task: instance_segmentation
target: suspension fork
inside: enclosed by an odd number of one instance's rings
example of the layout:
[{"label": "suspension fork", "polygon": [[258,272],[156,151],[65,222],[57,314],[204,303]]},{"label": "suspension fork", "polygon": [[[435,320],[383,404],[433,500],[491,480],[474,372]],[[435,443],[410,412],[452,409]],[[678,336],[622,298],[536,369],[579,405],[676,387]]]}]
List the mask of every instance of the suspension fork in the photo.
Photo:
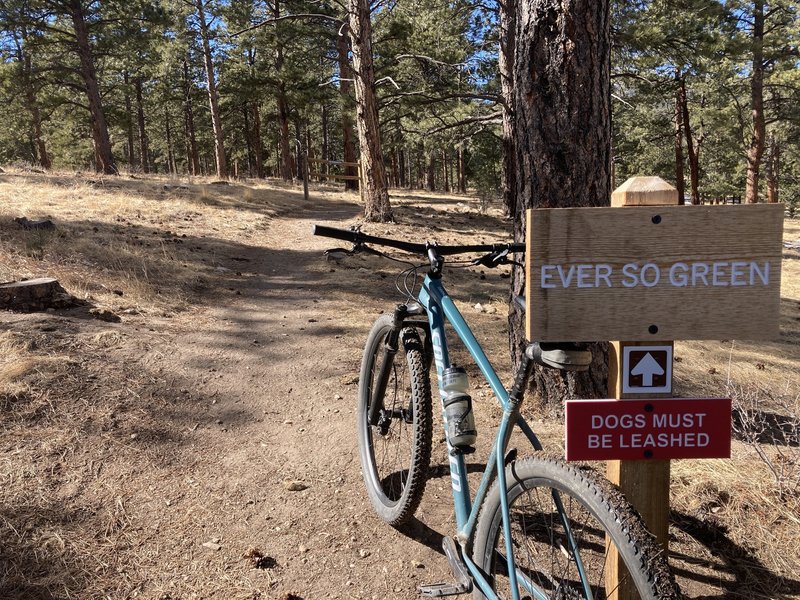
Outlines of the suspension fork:
[{"label": "suspension fork", "polygon": [[388,383],[394,364],[394,359],[399,347],[400,336],[405,318],[408,314],[408,307],[404,304],[397,304],[394,311],[392,327],[386,336],[384,345],[381,365],[370,400],[368,415],[368,421],[371,426],[378,426],[384,407],[383,401]]}]

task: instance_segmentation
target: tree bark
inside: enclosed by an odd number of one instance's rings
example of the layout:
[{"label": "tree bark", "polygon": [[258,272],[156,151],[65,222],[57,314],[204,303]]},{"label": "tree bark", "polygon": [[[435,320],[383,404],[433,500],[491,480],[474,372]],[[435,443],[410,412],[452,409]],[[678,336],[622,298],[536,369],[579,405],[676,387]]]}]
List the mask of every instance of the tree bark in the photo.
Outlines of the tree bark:
[{"label": "tree bark", "polygon": [[[339,89],[341,101],[341,112],[343,147],[343,161],[348,162],[354,162],[358,161],[355,146],[355,136],[353,127],[352,106],[351,96],[353,73],[348,59],[349,45],[347,36],[339,35],[336,41],[340,79]],[[345,180],[345,190],[357,190],[359,183],[354,180]],[[345,166],[344,174],[348,176],[358,176],[357,167]]]},{"label": "tree bark", "polygon": [[23,71],[23,83],[27,104],[30,114],[31,128],[33,136],[33,143],[39,165],[46,170],[50,170],[52,166],[51,160],[48,154],[42,131],[42,118],[33,77],[31,58],[29,53],[20,48],[20,60]]},{"label": "tree bark", "polygon": [[502,144],[501,185],[503,204],[506,216],[513,217],[517,212],[516,204],[515,161],[516,156],[514,134],[514,58],[516,42],[516,32],[517,4],[516,0],[501,0],[499,4],[500,14],[500,43],[498,59],[503,106],[502,111]]},{"label": "tree bark", "polygon": [[763,94],[764,63],[763,56],[764,21],[764,0],[756,0],[753,4],[752,59],[751,78],[751,105],[753,121],[753,132],[747,154],[747,172],[745,198],[746,203],[758,203],[759,178],[760,166],[765,144],[765,124]]},{"label": "tree bark", "polygon": [[253,144],[252,143],[252,134],[250,120],[250,107],[248,101],[242,101],[240,106],[243,122],[243,134],[246,146],[247,168],[248,177],[252,178],[254,175],[255,164]]},{"label": "tree bark", "polygon": [[466,186],[465,163],[464,150],[463,143],[458,146],[458,191],[462,194],[466,194]]},{"label": "tree bark", "polygon": [[675,173],[676,187],[678,194],[678,200],[680,205],[685,204],[684,156],[683,154],[682,113],[682,107],[680,82],[681,78],[679,69],[676,69],[675,79],[679,84],[676,90],[674,115],[675,123],[675,141],[674,145],[675,151]]},{"label": "tree bark", "polygon": [[[321,152],[320,160],[325,161],[329,161],[329,138],[328,129],[329,125],[328,120],[328,110],[327,105],[323,100],[321,107],[321,127],[322,131]],[[323,174],[328,174],[329,171],[327,162],[321,162],[318,171]]]},{"label": "tree bark", "polygon": [[184,106],[184,122],[187,144],[187,169],[193,176],[197,176],[201,174],[201,170],[198,150],[197,146],[193,114],[191,92],[191,81],[189,75],[188,61],[184,58],[183,62]]},{"label": "tree bark", "polygon": [[167,171],[171,174],[177,174],[177,168],[175,160],[172,142],[170,118],[167,104],[164,105],[165,128],[165,133],[167,148]]},{"label": "tree bark", "polygon": [[681,106],[683,128],[686,141],[687,150],[690,172],[690,189],[692,204],[700,204],[699,187],[699,156],[698,147],[695,143],[693,137],[693,132],[691,127],[685,81],[685,77],[679,78],[679,98]]},{"label": "tree bark", "polygon": [[261,127],[260,108],[258,102],[255,101],[251,103],[252,117],[252,129],[256,174],[259,179],[264,179],[266,175],[264,160],[263,142],[261,135]]},{"label": "tree bark", "polygon": [[217,89],[210,43],[210,35],[205,15],[204,0],[194,0],[197,11],[202,45],[208,92],[214,140],[216,168],[218,179],[228,179],[228,169],[224,143],[224,137],[218,101],[218,93]]},{"label": "tree bark", "polygon": [[143,103],[143,79],[141,75],[135,79],[135,93],[137,112],[137,121],[139,136],[142,172],[146,174],[150,172],[149,166],[150,162],[149,157],[149,142],[145,125],[145,117]]},{"label": "tree bark", "polygon": [[442,156],[442,162],[443,180],[442,185],[443,189],[446,193],[450,193],[450,164],[449,155],[447,151],[443,149],[441,152]]},{"label": "tree bark", "polygon": [[779,180],[780,158],[780,146],[773,134],[772,131],[769,136],[768,145],[768,151],[765,166],[765,176],[767,187],[767,200],[770,204],[779,202]]},{"label": "tree bark", "polygon": [[436,159],[435,152],[436,151],[432,150],[428,158],[427,168],[426,170],[425,189],[432,192],[436,190]]},{"label": "tree bark", "polygon": [[126,69],[123,74],[124,88],[124,99],[126,114],[127,152],[127,156],[130,170],[133,171],[138,165],[135,152],[133,124],[134,118],[130,93],[130,84],[129,75]]},{"label": "tree bark", "polygon": [[[294,169],[289,129],[289,109],[285,85],[282,71],[285,60],[282,41],[280,35],[276,35],[275,60],[275,67],[278,80],[276,88],[276,102],[279,136],[280,159],[279,166],[280,175],[283,180],[289,181],[293,179]],[[273,19],[280,19],[280,0],[275,0],[273,7]]]},{"label": "tree bark", "polygon": [[68,8],[75,32],[77,52],[80,60],[80,72],[83,79],[90,113],[92,131],[95,150],[95,171],[107,174],[118,174],[113,154],[99,87],[94,59],[94,54],[91,47],[88,28],[81,0],[70,0]]},{"label": "tree bark", "polygon": [[359,140],[362,175],[364,180],[365,220],[375,222],[387,222],[392,220],[392,214],[386,182],[385,170],[382,152],[377,101],[375,93],[375,79],[372,48],[372,29],[369,0],[348,0],[352,46],[354,84],[356,103],[356,117]]},{"label": "tree bark", "polygon": [[399,172],[399,181],[398,183],[400,188],[406,188],[407,183],[406,172],[406,152],[404,147],[400,147],[398,152]]},{"label": "tree bark", "polygon": [[[535,207],[600,206],[609,205],[611,189],[610,52],[609,0],[533,0],[518,5],[514,61],[515,157],[515,187],[517,199],[514,228],[516,240],[525,240],[525,209]],[[607,345],[592,344],[594,360],[587,373],[569,374],[560,371],[535,369],[534,385],[543,403],[550,406],[558,406],[565,397],[605,397],[608,373],[606,361]],[[518,358],[524,345],[524,317],[512,301],[509,318],[511,351]],[[512,295],[524,293],[524,272],[516,267],[512,273]]]}]

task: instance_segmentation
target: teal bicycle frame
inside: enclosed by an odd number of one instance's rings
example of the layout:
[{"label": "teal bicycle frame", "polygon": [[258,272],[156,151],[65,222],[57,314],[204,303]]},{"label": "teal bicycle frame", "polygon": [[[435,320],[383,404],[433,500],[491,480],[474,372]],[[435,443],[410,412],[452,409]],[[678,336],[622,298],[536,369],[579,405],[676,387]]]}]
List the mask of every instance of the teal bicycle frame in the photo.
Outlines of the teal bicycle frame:
[{"label": "teal bicycle frame", "polygon": [[[495,474],[499,485],[508,574],[513,600],[520,600],[518,585],[520,580],[526,590],[539,600],[548,600],[548,596],[516,569],[512,545],[510,511],[506,489],[505,462],[506,452],[514,424],[518,425],[535,450],[542,450],[542,445],[519,411],[520,405],[513,402],[469,326],[442,285],[441,280],[427,275],[417,298],[427,312],[430,329],[430,334],[441,398],[446,397],[442,385],[442,373],[450,364],[445,334],[445,321],[449,322],[470,353],[503,409],[503,414],[486,467],[473,501],[469,489],[465,458],[461,451],[447,443],[457,529],[456,539],[463,550],[470,541],[475,530],[479,509],[483,502]],[[553,499],[566,530],[571,551],[582,580],[587,599],[592,600],[592,594],[558,493],[554,489]],[[462,558],[474,582],[488,599],[497,600],[497,596],[479,568],[467,553],[462,551]]]}]

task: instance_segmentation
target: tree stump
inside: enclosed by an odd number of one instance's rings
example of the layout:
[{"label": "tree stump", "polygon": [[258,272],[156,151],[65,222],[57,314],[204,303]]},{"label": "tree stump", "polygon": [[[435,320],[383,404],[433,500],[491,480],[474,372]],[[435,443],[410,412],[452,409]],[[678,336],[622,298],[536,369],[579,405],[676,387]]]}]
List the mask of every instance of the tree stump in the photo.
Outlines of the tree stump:
[{"label": "tree stump", "polygon": [[39,278],[30,280],[0,284],[0,309],[5,309],[25,312],[29,312],[51,308],[67,308],[75,305],[78,301],[72,296],[53,278]]}]

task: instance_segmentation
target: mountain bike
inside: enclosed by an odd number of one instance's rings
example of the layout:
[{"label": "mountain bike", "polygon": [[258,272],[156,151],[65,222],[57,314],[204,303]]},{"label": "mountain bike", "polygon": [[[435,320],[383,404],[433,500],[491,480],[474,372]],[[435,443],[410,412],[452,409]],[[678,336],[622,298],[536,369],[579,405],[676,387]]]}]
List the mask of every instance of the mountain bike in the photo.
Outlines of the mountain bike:
[{"label": "mountain bike", "polygon": [[[385,254],[374,247],[387,247],[425,258],[401,272],[406,300],[376,320],[365,343],[358,388],[357,429],[362,472],[369,498],[379,518],[395,527],[407,522],[418,508],[425,488],[431,454],[432,424],[431,363],[435,365],[444,423],[457,530],[454,536],[444,538],[443,548],[456,581],[419,587],[420,595],[434,597],[472,593],[474,598],[560,600],[617,598],[616,589],[606,589],[611,545],[625,567],[619,579],[635,589],[643,600],[680,598],[663,551],[617,488],[588,469],[568,463],[544,451],[539,439],[519,412],[534,363],[564,370],[587,370],[592,354],[575,344],[529,343],[517,369],[511,389],[507,391],[443,284],[445,256],[481,253],[472,263],[490,268],[514,262],[511,257],[525,252],[523,243],[448,246],[369,236],[357,229],[347,230],[316,225],[313,234],[350,242],[353,248],[329,250],[333,252]],[[451,364],[445,332],[445,321],[460,338],[504,411],[479,485],[473,498],[467,477],[466,457],[474,451],[475,434],[471,402],[463,369]],[[513,427],[518,427],[533,449],[532,455],[518,460],[516,449],[508,449]],[[428,269],[417,291],[412,282],[421,268]]]}]

